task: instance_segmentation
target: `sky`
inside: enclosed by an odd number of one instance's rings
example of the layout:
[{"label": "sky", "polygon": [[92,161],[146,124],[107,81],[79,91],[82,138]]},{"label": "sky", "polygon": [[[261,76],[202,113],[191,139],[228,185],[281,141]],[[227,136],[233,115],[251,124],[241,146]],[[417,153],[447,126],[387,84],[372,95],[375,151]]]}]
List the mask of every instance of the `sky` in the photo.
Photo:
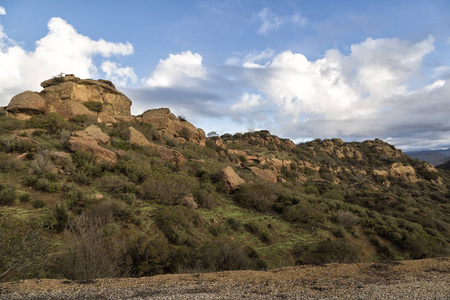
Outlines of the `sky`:
[{"label": "sky", "polygon": [[450,148],[450,1],[382,1],[229,0],[188,1],[184,0],[146,1],[87,0],[69,1],[41,0],[0,0],[0,106],[6,106],[14,95],[26,90],[41,91],[40,82],[62,73],[75,75],[80,78],[109,79],[133,101],[132,112],[136,116],[149,109],[169,107],[175,115],[180,115],[207,133],[214,131],[218,134],[265,130],[298,143],[319,138],[340,138],[347,142],[380,138],[405,151]]}]

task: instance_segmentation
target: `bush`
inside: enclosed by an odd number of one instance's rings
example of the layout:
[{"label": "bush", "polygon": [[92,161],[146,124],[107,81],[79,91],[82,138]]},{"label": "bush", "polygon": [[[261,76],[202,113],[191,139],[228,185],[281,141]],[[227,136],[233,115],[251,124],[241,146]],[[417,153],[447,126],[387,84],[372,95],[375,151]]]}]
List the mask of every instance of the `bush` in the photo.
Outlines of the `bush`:
[{"label": "bush", "polygon": [[15,188],[10,186],[6,186],[2,184],[0,184],[0,205],[12,205],[17,197]]},{"label": "bush", "polygon": [[176,245],[189,244],[191,243],[191,232],[194,227],[200,223],[200,219],[197,213],[183,206],[175,206],[173,207],[167,207],[160,210],[155,214],[155,221],[158,227],[164,234],[170,242]]},{"label": "bush", "polygon": [[45,207],[45,203],[41,200],[36,200],[32,201],[32,204],[34,208],[41,208]]},{"label": "bush", "polygon": [[253,266],[253,261],[249,256],[251,252],[247,249],[243,248],[231,239],[219,237],[202,246],[200,250],[201,256],[201,261],[203,269],[209,271],[239,270],[251,269]]},{"label": "bush", "polygon": [[292,206],[287,207],[283,213],[286,220],[293,222],[308,224],[315,226],[317,226],[323,221],[325,216],[322,212],[323,209],[322,206],[316,203],[310,203],[305,201],[301,201],[301,202]]},{"label": "bush", "polygon": [[94,101],[85,101],[87,102],[83,102],[84,106],[85,106],[91,111],[97,112],[101,112],[103,108],[103,104],[102,102]]},{"label": "bush", "polygon": [[20,202],[22,203],[26,203],[30,201],[31,201],[31,197],[29,193],[25,193],[19,196],[19,198]]},{"label": "bush", "polygon": [[349,212],[341,211],[339,211],[337,217],[338,222],[347,230],[349,230],[359,223],[359,218],[353,214]]},{"label": "bush", "polygon": [[122,175],[106,175],[102,177],[101,177],[99,181],[99,184],[101,189],[110,193],[119,194],[133,194],[136,192],[136,188],[132,182],[128,181],[128,178]]},{"label": "bush", "polygon": [[236,192],[233,198],[238,202],[248,207],[252,207],[259,211],[270,211],[274,204],[277,199],[277,195],[275,191],[275,186],[265,182],[264,183],[250,184],[241,185]]},{"label": "bush", "polygon": [[58,183],[56,182],[52,182],[49,180],[45,178],[39,178],[33,186],[36,190],[52,193],[56,193],[58,192],[60,187]]},{"label": "bush", "polygon": [[144,182],[141,186],[139,192],[142,197],[147,200],[155,200],[161,203],[168,204],[178,204],[182,198],[191,193],[195,188],[197,184],[196,180],[190,177],[181,175],[170,175],[163,178],[153,179],[149,179]]},{"label": "bush", "polygon": [[350,263],[359,262],[361,253],[360,249],[353,245],[345,239],[341,239],[331,240],[327,239],[308,246],[299,244],[294,247],[293,253],[297,260],[297,264],[315,264],[338,263]]}]

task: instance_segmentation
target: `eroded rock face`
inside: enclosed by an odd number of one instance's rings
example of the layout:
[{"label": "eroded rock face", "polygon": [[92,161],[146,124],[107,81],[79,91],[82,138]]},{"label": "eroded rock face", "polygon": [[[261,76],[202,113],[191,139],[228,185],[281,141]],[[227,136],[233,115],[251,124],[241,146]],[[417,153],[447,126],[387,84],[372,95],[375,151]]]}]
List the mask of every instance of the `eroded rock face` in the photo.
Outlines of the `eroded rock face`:
[{"label": "eroded rock face", "polygon": [[257,167],[248,167],[252,172],[255,175],[260,178],[264,180],[270,181],[275,183],[279,181],[278,178],[277,174],[275,171],[266,169],[261,169]]},{"label": "eroded rock face", "polygon": [[13,97],[8,105],[6,109],[11,115],[19,119],[28,119],[34,115],[45,114],[48,109],[45,100],[37,93],[29,91],[24,92],[19,94]]},{"label": "eroded rock face", "polygon": [[87,115],[92,117],[96,117],[96,113],[95,113],[91,111],[79,101],[70,100],[62,103],[57,109],[57,113],[61,115],[65,118],[67,119],[71,119],[77,115]]},{"label": "eroded rock face", "polygon": [[241,185],[245,183],[245,179],[244,181],[230,166],[228,166],[223,169],[222,170],[220,176],[221,179],[224,183],[226,190],[227,193],[230,193],[235,190]]},{"label": "eroded rock face", "polygon": [[142,123],[150,124],[157,130],[162,131],[163,133],[171,138],[175,138],[181,141],[190,141],[200,145],[205,146],[206,144],[206,135],[202,129],[198,129],[193,125],[187,121],[181,120],[172,113],[170,111],[168,108],[162,108],[145,111],[141,118]]},{"label": "eroded rock face", "polygon": [[41,97],[45,99],[47,103],[50,112],[56,112],[59,105],[68,100],[76,100],[80,102],[95,101],[100,102],[105,106],[111,107],[113,115],[116,114],[123,114],[130,115],[131,100],[122,93],[118,91],[110,81],[102,80],[81,79],[72,75],[67,75],[63,77],[58,77],[42,82],[41,85],[44,89],[40,93]]},{"label": "eroded rock face", "polygon": [[73,132],[68,142],[68,146],[71,151],[86,151],[91,152],[95,154],[99,160],[104,160],[109,161],[114,163],[117,162],[117,156],[114,152],[99,145],[99,143],[106,144],[110,142],[110,137],[106,133],[102,132],[100,128],[96,125],[92,125],[82,131]]},{"label": "eroded rock face", "polygon": [[166,161],[172,162],[176,164],[177,165],[181,165],[185,163],[186,162],[186,158],[178,151],[166,148],[166,147],[157,144],[151,143],[147,146],[151,148],[152,148],[160,158]]},{"label": "eroded rock face", "polygon": [[150,143],[144,135],[133,127],[130,126],[128,129],[129,131],[129,142],[136,145],[141,146],[150,146]]}]

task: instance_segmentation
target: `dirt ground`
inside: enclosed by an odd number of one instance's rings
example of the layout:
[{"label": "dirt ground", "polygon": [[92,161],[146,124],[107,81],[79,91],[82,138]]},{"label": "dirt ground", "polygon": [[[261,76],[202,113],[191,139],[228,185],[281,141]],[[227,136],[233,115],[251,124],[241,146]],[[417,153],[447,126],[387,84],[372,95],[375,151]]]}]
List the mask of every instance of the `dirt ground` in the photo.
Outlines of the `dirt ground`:
[{"label": "dirt ground", "polygon": [[267,271],[233,271],[210,273],[174,274],[140,278],[108,278],[95,280],[90,283],[79,283],[64,279],[36,279],[5,283],[0,283],[0,299],[7,299],[245,299],[411,299],[450,299],[450,258],[437,258],[420,260],[382,263],[332,264],[317,266],[303,266],[289,267]]}]

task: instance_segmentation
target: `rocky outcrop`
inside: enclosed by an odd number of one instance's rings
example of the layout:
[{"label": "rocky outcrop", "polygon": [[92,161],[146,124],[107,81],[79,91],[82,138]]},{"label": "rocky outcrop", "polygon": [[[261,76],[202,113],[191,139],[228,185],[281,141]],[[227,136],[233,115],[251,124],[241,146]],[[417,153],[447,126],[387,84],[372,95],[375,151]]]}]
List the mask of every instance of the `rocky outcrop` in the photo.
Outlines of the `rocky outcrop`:
[{"label": "rocky outcrop", "polygon": [[58,108],[63,102],[73,100],[83,103],[84,102],[93,101],[102,103],[105,110],[109,110],[111,115],[130,115],[131,100],[122,93],[118,91],[110,81],[102,80],[81,79],[72,75],[66,75],[63,77],[56,77],[41,83],[41,85],[44,89],[40,92],[40,96],[46,100],[49,112],[57,112]]},{"label": "rocky outcrop", "polygon": [[48,110],[47,105],[45,100],[37,93],[29,91],[24,92],[19,94],[13,97],[8,105],[6,109],[10,115],[19,119],[27,119],[32,118],[30,117],[34,115],[45,114]]},{"label": "rocky outcrop", "polygon": [[144,112],[140,118],[143,123],[150,124],[157,130],[161,131],[167,136],[171,138],[175,138],[182,142],[186,141],[190,141],[200,145],[205,146],[206,144],[206,135],[202,129],[198,129],[193,125],[187,121],[181,118],[176,117],[168,108],[162,108],[158,109],[148,110]]},{"label": "rocky outcrop", "polygon": [[160,145],[152,143],[151,143],[147,146],[151,148],[152,148],[158,156],[162,159],[166,161],[175,163],[177,165],[181,165],[185,163],[186,162],[186,158],[178,151],[170,149]]},{"label": "rocky outcrop", "polygon": [[68,146],[71,151],[86,151],[91,152],[95,154],[99,160],[104,160],[109,161],[114,163],[117,162],[117,156],[114,152],[99,145],[99,143],[106,144],[110,143],[110,137],[106,133],[102,132],[100,128],[96,125],[92,125],[82,131],[73,132],[71,136],[68,141]]},{"label": "rocky outcrop", "polygon": [[130,126],[128,129],[129,134],[129,138],[128,139],[130,143],[140,146],[150,146],[150,143],[144,135],[133,127]]},{"label": "rocky outcrop", "polygon": [[244,181],[230,166],[228,166],[223,169],[222,170],[220,174],[221,181],[224,183],[225,189],[227,193],[230,193],[235,190],[241,185],[245,183],[245,179]]},{"label": "rocky outcrop", "polygon": [[279,181],[277,173],[275,171],[267,169],[261,169],[257,167],[248,167],[249,171],[250,169],[252,173],[258,177],[264,180],[273,182],[275,183]]},{"label": "rocky outcrop", "polygon": [[419,180],[417,177],[415,170],[412,166],[408,166],[404,165],[401,163],[393,163],[390,167],[382,169],[376,169],[371,172],[375,176],[382,176],[387,178],[391,177],[392,178],[402,178],[404,179],[408,182],[414,183],[418,181]]},{"label": "rocky outcrop", "polygon": [[57,109],[57,113],[63,116],[63,117],[67,119],[71,119],[75,117],[77,115],[85,115],[90,116],[94,118],[96,118],[97,114],[95,112],[91,111],[84,105],[80,102],[78,101],[70,100],[62,103]]}]

